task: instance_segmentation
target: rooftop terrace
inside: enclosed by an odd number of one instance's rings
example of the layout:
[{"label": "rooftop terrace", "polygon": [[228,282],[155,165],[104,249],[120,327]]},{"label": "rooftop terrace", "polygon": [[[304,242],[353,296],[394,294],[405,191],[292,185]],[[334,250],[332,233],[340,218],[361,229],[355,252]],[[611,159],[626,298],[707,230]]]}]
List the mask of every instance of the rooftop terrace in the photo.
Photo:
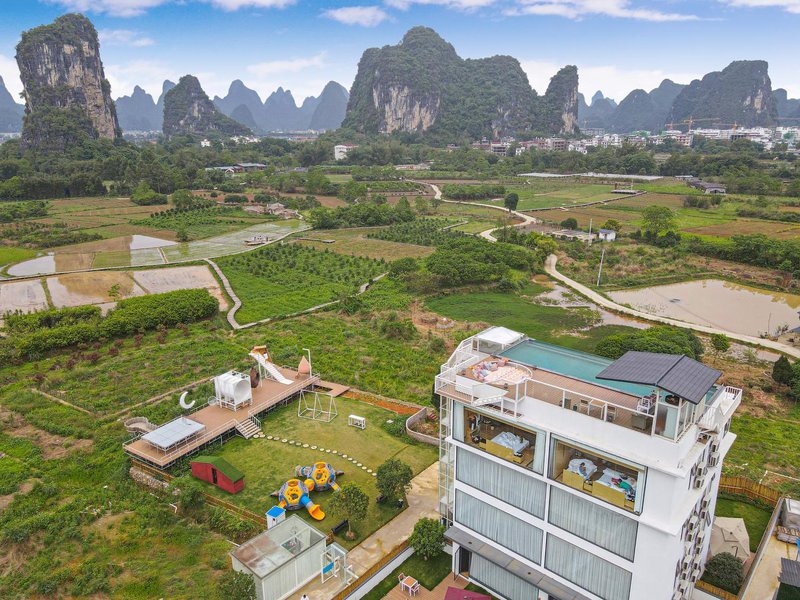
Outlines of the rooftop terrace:
[{"label": "rooftop terrace", "polygon": [[647,435],[676,441],[695,424],[702,429],[717,430],[723,426],[728,412],[741,399],[741,389],[715,385],[721,373],[690,359],[653,353],[630,353],[616,361],[538,342],[504,328],[494,327],[463,341],[442,368],[436,379],[436,392],[473,406],[480,406],[514,418],[535,411],[536,403],[547,403]]}]

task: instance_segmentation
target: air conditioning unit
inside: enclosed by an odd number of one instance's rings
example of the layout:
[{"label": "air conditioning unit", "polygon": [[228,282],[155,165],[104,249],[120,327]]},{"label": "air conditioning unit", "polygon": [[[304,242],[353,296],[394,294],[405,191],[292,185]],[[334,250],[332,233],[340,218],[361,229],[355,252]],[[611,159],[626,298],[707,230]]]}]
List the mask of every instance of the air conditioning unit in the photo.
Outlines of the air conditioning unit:
[{"label": "air conditioning unit", "polygon": [[711,453],[709,457],[708,464],[711,467],[715,466],[718,464],[720,456],[720,452],[715,451]]},{"label": "air conditioning unit", "polygon": [[677,590],[679,591],[675,591],[672,598],[674,599],[672,600],[682,600],[684,596],[684,595],[681,591]]},{"label": "air conditioning unit", "polygon": [[689,587],[689,582],[685,580],[682,579],[679,584],[678,589],[678,593],[679,591],[682,595],[685,594]]},{"label": "air conditioning unit", "polygon": [[711,453],[718,453],[720,442],[719,440],[716,440],[711,443],[710,448]]},{"label": "air conditioning unit", "polygon": [[707,510],[708,507],[710,503],[710,498],[704,498],[701,505],[703,510]]},{"label": "air conditioning unit", "polygon": [[701,489],[704,485],[705,481],[705,477],[699,476],[695,479],[694,484],[694,488],[697,489]]},{"label": "air conditioning unit", "polygon": [[689,529],[692,530],[696,527],[699,522],[699,517],[696,515],[692,515],[688,522]]},{"label": "air conditioning unit", "polygon": [[701,520],[705,520],[708,514],[708,512],[706,508],[702,508],[699,514],[700,521]]},{"label": "air conditioning unit", "polygon": [[695,538],[695,532],[691,530],[687,533],[686,541],[689,542],[693,542]]},{"label": "air conditioning unit", "polygon": [[692,571],[691,578],[691,582],[695,582],[700,578],[701,572],[699,568],[697,568]]}]

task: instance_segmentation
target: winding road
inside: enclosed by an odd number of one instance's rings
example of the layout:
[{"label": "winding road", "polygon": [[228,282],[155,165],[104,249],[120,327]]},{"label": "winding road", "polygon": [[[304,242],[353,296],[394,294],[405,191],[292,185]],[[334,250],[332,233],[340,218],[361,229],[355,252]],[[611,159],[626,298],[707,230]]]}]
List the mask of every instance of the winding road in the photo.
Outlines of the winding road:
[{"label": "winding road", "polygon": [[[586,286],[560,273],[556,268],[557,256],[551,253],[545,261],[545,271],[549,276],[565,285],[603,308],[622,314],[649,321],[692,330],[706,334],[722,334],[733,340],[765,349],[776,351],[800,360],[800,349],[780,342],[737,333],[714,327],[706,326],[660,316],[644,312],[618,304]],[[434,192],[435,198],[450,203],[476,205],[511,213],[524,220],[515,227],[522,227],[531,223],[540,222],[536,219],[518,211],[510,211],[503,207],[493,205],[442,199],[442,193],[439,187],[432,183],[419,182],[431,187]],[[498,228],[493,228],[479,233],[481,237],[490,241],[497,241],[492,232]]]}]

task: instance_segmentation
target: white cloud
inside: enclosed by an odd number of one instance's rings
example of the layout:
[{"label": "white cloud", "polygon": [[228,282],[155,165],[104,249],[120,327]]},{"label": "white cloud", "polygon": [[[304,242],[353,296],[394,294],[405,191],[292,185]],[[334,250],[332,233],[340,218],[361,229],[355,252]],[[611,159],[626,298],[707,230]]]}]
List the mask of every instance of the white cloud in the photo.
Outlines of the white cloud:
[{"label": "white cloud", "polygon": [[295,72],[306,69],[312,68],[316,68],[324,66],[325,52],[321,52],[313,56],[270,61],[249,65],[246,68],[248,72],[258,77],[264,77],[275,74]]},{"label": "white cloud", "polygon": [[[677,83],[686,84],[703,74],[694,73],[665,71],[660,69],[626,69],[613,65],[578,66],[579,82],[579,89],[584,95],[587,102],[591,102],[591,97],[597,90],[601,90],[606,97],[613,98],[618,104],[631,90],[640,88],[649,91],[657,87],[664,79],[668,78]],[[539,94],[543,94],[546,90],[551,77],[566,63],[558,63],[554,61],[524,60],[520,64],[528,76],[530,83]]]},{"label": "white cloud", "polygon": [[719,0],[724,3],[734,7],[757,8],[781,8],[791,13],[800,14],[800,0]]},{"label": "white cloud", "polygon": [[329,9],[322,12],[322,16],[326,17],[347,25],[358,25],[366,27],[373,27],[388,19],[389,15],[381,8],[377,6],[350,6],[333,9]]},{"label": "white cloud", "polygon": [[144,13],[148,10],[167,3],[171,0],[46,0],[53,4],[58,4],[71,11],[84,12],[104,13],[112,16],[123,17],[131,17],[140,15]]},{"label": "white cloud", "polygon": [[498,0],[385,0],[385,5],[402,10],[407,10],[413,5],[431,5],[444,6],[448,8],[452,8],[465,11],[469,11],[489,6],[495,4]]},{"label": "white cloud", "polygon": [[22,102],[19,97],[19,93],[23,90],[16,61],[12,58],[0,54],[0,76],[2,76],[7,89],[18,103]]},{"label": "white cloud", "polygon": [[659,22],[689,21],[698,19],[696,15],[668,12],[637,6],[632,6],[631,0],[518,0],[517,6],[504,10],[505,14],[509,16],[529,15],[550,16],[559,16],[571,19],[578,19],[588,16],[602,16]]},{"label": "white cloud", "polygon": [[139,32],[131,30],[121,29],[103,29],[98,32],[100,41],[103,44],[118,46],[141,47],[151,46],[156,43],[153,39],[143,35]]},{"label": "white cloud", "polygon": [[[60,5],[71,11],[84,12],[102,13],[117,17],[132,17],[141,15],[153,8],[170,3],[185,3],[190,0],[46,0],[47,2]],[[282,8],[294,4],[297,0],[200,0],[219,9],[227,11],[233,11],[245,8]]]},{"label": "white cloud", "polygon": [[168,79],[176,82],[181,74],[177,72],[160,61],[152,60],[136,60],[121,64],[109,64],[105,66],[105,74],[111,85],[112,98],[117,98],[124,95],[130,95],[137,84],[156,99],[160,96],[163,80]]}]

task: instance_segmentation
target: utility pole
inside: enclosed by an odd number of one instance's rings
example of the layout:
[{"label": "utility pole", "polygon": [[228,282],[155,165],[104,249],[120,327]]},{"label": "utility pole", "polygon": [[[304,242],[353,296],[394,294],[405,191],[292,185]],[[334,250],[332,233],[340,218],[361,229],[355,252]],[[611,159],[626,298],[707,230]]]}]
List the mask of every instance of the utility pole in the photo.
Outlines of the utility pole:
[{"label": "utility pole", "polygon": [[601,255],[601,259],[598,271],[597,282],[596,286],[597,284],[598,288],[600,286],[600,282],[603,264],[604,261],[605,247],[603,247]]}]

